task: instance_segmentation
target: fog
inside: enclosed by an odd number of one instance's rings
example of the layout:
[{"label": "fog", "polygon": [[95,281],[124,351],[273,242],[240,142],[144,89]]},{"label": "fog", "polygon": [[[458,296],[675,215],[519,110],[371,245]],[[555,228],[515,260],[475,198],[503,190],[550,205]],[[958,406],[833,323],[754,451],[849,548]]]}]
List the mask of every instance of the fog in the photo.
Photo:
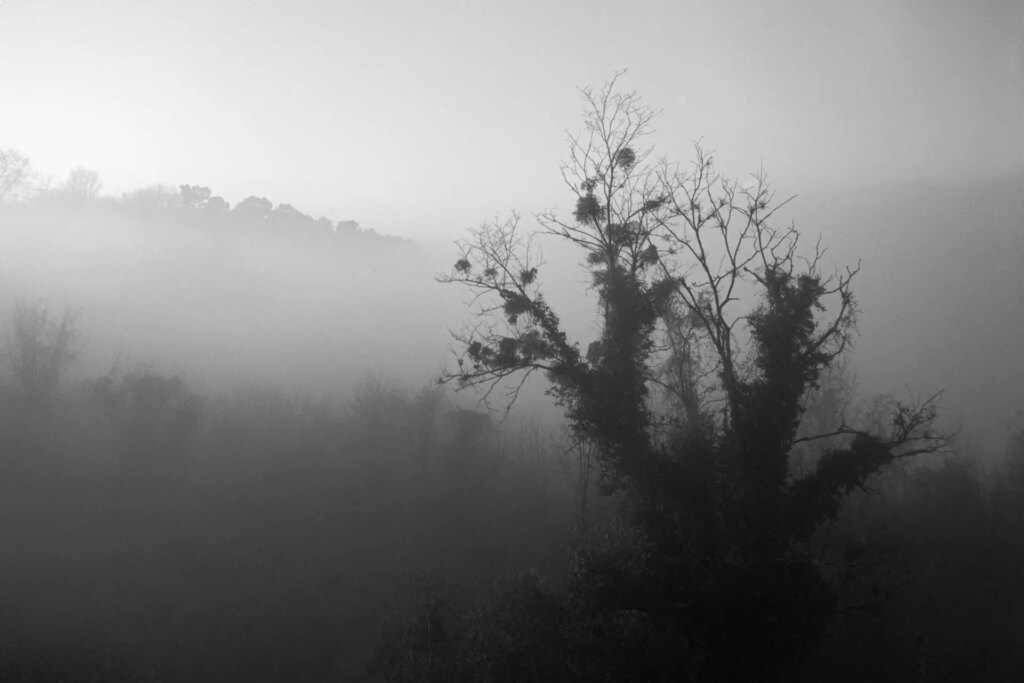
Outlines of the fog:
[{"label": "fog", "polygon": [[[428,290],[433,272],[422,249],[408,241],[364,234],[338,235],[325,227],[324,234],[295,239],[208,223],[193,225],[120,210],[111,204],[81,208],[61,207],[6,213],[9,223],[3,258],[4,286],[14,299],[38,300],[57,311],[68,306],[80,318],[83,368],[92,371],[116,363],[153,366],[202,378],[217,386],[242,379],[319,393],[348,384],[371,368],[380,368],[397,377],[419,377],[428,382],[443,360],[446,343],[444,304]],[[400,334],[401,329],[415,329],[415,335]]]},{"label": "fog", "polygon": [[558,5],[251,3],[243,11],[218,4],[0,2],[0,512],[0,681],[1014,680],[1024,672],[1024,362],[1024,10],[1008,0],[759,6],[741,2]]},{"label": "fog", "polygon": [[991,455],[1003,447],[1015,427],[1024,397],[1024,366],[1013,358],[1024,334],[1020,276],[1024,255],[1024,172],[1001,174],[975,182],[904,182],[801,197],[793,211],[801,225],[819,225],[838,262],[850,263],[859,258],[864,267],[856,290],[863,309],[854,357],[863,390],[870,393],[945,392],[946,417]]}]

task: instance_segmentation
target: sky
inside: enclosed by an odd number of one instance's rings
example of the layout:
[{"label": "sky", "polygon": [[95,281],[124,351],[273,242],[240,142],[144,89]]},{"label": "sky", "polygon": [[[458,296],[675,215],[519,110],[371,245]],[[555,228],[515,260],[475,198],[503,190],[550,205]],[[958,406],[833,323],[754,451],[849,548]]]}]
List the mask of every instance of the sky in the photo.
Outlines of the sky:
[{"label": "sky", "polygon": [[567,132],[578,129],[582,108],[577,87],[600,85],[625,68],[621,83],[661,112],[654,141],[661,154],[686,161],[697,138],[715,153],[721,169],[737,177],[763,166],[785,194],[877,182],[974,180],[1024,168],[1024,4],[1016,0],[885,0],[801,2],[495,2],[277,1],[5,0],[0,5],[0,146],[27,154],[40,174],[59,180],[75,165],[97,170],[111,194],[156,184],[202,184],[234,203],[251,194],[415,239],[448,236],[515,208],[527,214],[569,204],[559,174]]}]

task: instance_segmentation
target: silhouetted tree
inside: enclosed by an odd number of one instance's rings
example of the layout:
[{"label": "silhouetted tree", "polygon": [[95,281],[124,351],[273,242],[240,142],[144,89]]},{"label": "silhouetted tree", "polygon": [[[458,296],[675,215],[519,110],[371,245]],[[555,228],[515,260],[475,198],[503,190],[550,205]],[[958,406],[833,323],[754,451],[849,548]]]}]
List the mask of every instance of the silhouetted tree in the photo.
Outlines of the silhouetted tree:
[{"label": "silhouetted tree", "polygon": [[[936,397],[914,406],[894,405],[884,432],[868,432],[841,423],[825,433],[797,437],[807,396],[850,344],[857,309],[850,285],[858,268],[828,274],[821,271],[822,250],[816,246],[807,256],[798,249],[799,233],[793,226],[776,227],[772,218],[782,205],[761,174],[742,185],[717,174],[711,157],[699,148],[691,170],[655,158],[645,142],[655,115],[635,94],[616,91],[614,79],[601,90],[584,89],[584,132],[569,139],[570,156],[561,173],[576,199],[571,219],[547,212],[536,217],[545,234],[570,242],[583,252],[599,302],[600,336],[585,349],[570,341],[540,287],[536,234],[522,234],[519,215],[471,231],[451,272],[440,280],[469,287],[479,305],[476,322],[458,334],[458,365],[444,377],[466,387],[485,387],[485,400],[500,386],[513,401],[526,377],[539,370],[545,373],[578,441],[593,445],[599,458],[601,490],[625,492],[645,546],[636,553],[647,560],[635,569],[635,606],[663,625],[688,624],[727,668],[742,659],[752,667],[732,674],[762,674],[787,657],[820,627],[830,608],[828,594],[801,548],[818,524],[836,516],[842,497],[892,460],[940,448],[945,440],[931,429]],[[841,441],[821,456],[814,470],[795,477],[790,462],[796,445],[830,437]],[[664,613],[665,604],[690,604],[689,617]]]}]

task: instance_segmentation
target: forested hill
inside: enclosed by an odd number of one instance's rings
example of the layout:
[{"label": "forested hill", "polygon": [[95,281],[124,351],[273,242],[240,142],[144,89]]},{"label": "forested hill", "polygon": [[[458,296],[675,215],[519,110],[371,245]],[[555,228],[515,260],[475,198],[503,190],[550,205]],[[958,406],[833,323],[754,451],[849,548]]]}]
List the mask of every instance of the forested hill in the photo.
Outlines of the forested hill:
[{"label": "forested hill", "polygon": [[415,246],[412,242],[398,237],[379,234],[371,229],[364,229],[354,220],[333,221],[325,217],[315,218],[286,203],[275,204],[265,197],[250,196],[232,206],[208,187],[181,185],[177,187],[156,186],[127,193],[118,198],[100,195],[96,192],[70,189],[66,186],[58,190],[41,189],[24,192],[21,199],[0,204],[2,215],[7,219],[73,223],[92,220],[101,220],[133,224],[139,228],[194,232],[212,238],[221,238],[227,235],[267,236],[292,245],[319,250],[361,249],[364,253],[383,249],[406,250]]},{"label": "forested hill", "polygon": [[[0,306],[8,307],[16,300],[42,301],[54,313],[67,306],[78,315],[84,361],[106,366],[113,362],[151,363],[212,379],[261,381],[325,390],[373,366],[424,377],[435,371],[446,346],[444,323],[429,317],[427,308],[438,303],[430,293],[433,273],[420,248],[410,241],[362,229],[354,222],[312,218],[286,203],[275,205],[262,197],[250,197],[232,206],[205,187],[183,186],[176,188],[150,188],[114,198],[69,191],[39,191],[28,198],[0,204]],[[398,321],[410,334],[399,337],[387,332]],[[409,348],[412,339],[431,343]]]}]

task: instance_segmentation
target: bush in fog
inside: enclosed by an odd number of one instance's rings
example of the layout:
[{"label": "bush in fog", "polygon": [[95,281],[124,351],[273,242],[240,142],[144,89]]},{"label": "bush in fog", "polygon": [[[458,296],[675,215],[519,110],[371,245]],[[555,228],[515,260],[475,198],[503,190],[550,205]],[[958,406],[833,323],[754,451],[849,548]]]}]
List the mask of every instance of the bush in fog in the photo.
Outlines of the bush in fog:
[{"label": "bush in fog", "polygon": [[470,683],[477,681],[553,681],[573,678],[562,627],[566,619],[565,608],[537,574],[528,571],[499,581],[488,594],[462,614],[454,610],[450,602],[438,588],[429,584],[420,586],[409,617],[385,628],[375,668],[389,681],[446,681]]},{"label": "bush in fog", "polygon": [[843,681],[963,680],[969,677],[1004,681],[1016,677],[1024,663],[1018,644],[1024,635],[1019,618],[1020,571],[1024,568],[1024,518],[1008,515],[1004,503],[1020,498],[1024,488],[1008,479],[988,480],[969,452],[930,457],[917,462],[891,468],[873,480],[870,490],[855,493],[834,524],[819,530],[813,545],[830,580],[838,587],[839,611],[828,640],[816,657],[807,663],[806,677]]},{"label": "bush in fog", "polygon": [[55,319],[41,302],[30,303],[16,302],[7,331],[7,347],[5,356],[8,409],[14,408],[22,421],[31,422],[46,415],[54,406],[71,363],[77,351],[78,334],[74,315],[67,308],[59,319]]},{"label": "bush in fog", "polygon": [[1004,467],[1004,487],[1009,489],[1020,490],[1024,489],[1024,427],[1013,432],[1007,440]]},{"label": "bush in fog", "polygon": [[109,442],[122,466],[128,471],[145,474],[167,476],[184,474],[190,465],[201,414],[201,401],[199,396],[190,390],[182,377],[164,375],[151,371],[138,371],[121,374],[113,372],[97,380],[94,385],[95,398],[99,416],[109,435]]}]

